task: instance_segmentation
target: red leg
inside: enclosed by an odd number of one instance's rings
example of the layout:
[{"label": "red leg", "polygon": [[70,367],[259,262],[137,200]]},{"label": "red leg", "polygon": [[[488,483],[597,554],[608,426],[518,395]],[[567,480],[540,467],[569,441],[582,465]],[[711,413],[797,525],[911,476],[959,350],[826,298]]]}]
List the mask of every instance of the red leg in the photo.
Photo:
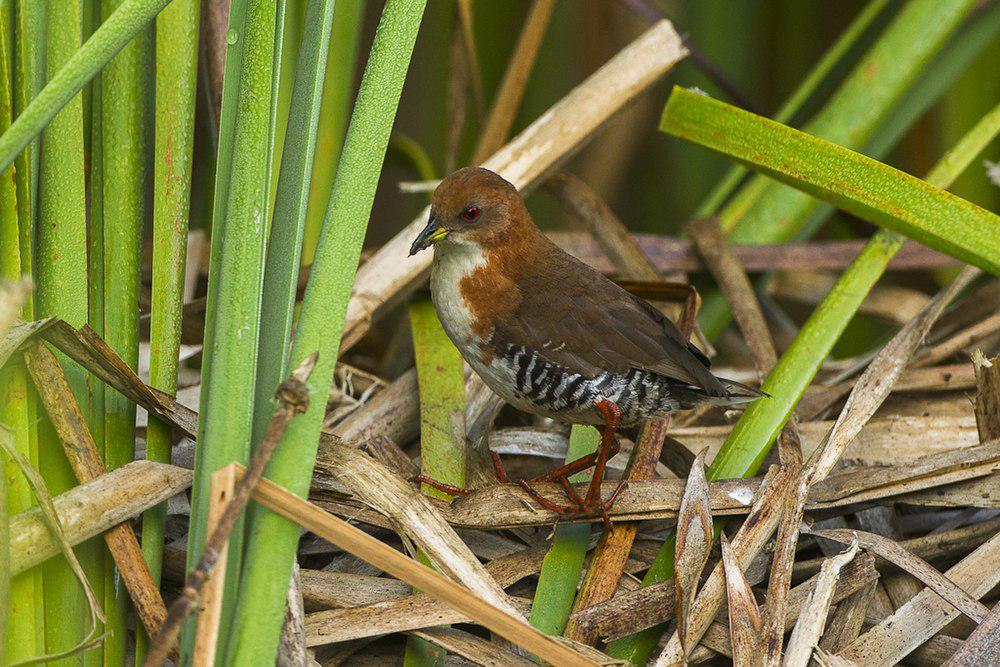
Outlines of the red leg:
[{"label": "red leg", "polygon": [[504,484],[510,483],[506,472],[499,455],[492,450],[488,450],[492,459],[499,481]]},{"label": "red leg", "polygon": [[561,477],[559,481],[570,501],[579,508],[584,507],[584,501],[578,494],[570,481],[567,477]]},{"label": "red leg", "polygon": [[602,431],[602,440],[598,449],[594,473],[584,503],[589,507],[594,507],[602,505],[601,496],[601,485],[604,479],[605,468],[615,441],[616,443],[615,433],[621,418],[621,410],[616,404],[601,396],[594,404],[605,419],[605,425]]},{"label": "red leg", "polygon": [[[562,478],[568,477],[583,471],[595,465],[599,454],[595,452],[574,460],[569,463],[564,465],[545,474],[533,478],[530,480],[534,482],[543,481],[556,481]],[[611,449],[608,455],[608,459],[613,458],[620,450],[620,443],[616,437],[613,437]],[[597,428],[603,433],[606,427],[601,426]]]},{"label": "red leg", "polygon": [[625,490],[628,486],[628,480],[622,479],[618,484],[607,501],[604,501],[603,505],[604,511],[609,511],[617,499],[621,492]]},{"label": "red leg", "polygon": [[414,478],[416,482],[426,484],[438,490],[453,496],[466,496],[470,494],[471,490],[466,489],[437,481],[423,474],[419,474]]},{"label": "red leg", "polygon": [[[602,397],[594,404],[604,418],[605,425],[598,427],[601,433],[601,441],[595,453],[579,458],[531,481],[522,480],[518,483],[531,497],[544,507],[560,515],[600,515],[606,528],[610,530],[612,526],[608,513],[619,495],[628,486],[625,480],[620,481],[607,501],[602,500],[601,489],[608,460],[620,452],[620,443],[615,434],[621,419],[621,409],[612,401]],[[530,483],[558,481],[572,504],[564,505],[549,500],[537,492]],[[582,499],[569,480],[570,476],[585,470],[591,466],[595,468],[586,496]],[[424,475],[417,475],[416,480],[451,495],[469,496],[469,490],[438,482]],[[509,479],[499,456],[495,452],[489,451],[501,483],[509,483]]]},{"label": "red leg", "polygon": [[535,500],[544,507],[560,515],[566,515],[580,513],[582,508],[558,504],[543,497],[535,490],[527,480],[520,480],[519,485]]}]

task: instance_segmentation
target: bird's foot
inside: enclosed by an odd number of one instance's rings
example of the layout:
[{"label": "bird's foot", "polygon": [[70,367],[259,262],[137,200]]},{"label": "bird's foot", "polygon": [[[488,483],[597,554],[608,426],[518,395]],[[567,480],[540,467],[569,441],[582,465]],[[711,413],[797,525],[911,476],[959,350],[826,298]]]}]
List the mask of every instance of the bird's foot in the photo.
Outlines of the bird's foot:
[{"label": "bird's foot", "polygon": [[608,513],[612,508],[620,493],[627,488],[627,480],[621,480],[606,501],[598,495],[596,501],[590,500],[591,494],[584,498],[579,495],[567,478],[563,477],[559,480],[570,502],[569,504],[560,504],[542,496],[532,485],[531,481],[521,480],[519,484],[534,500],[547,509],[556,513],[561,516],[575,518],[586,518],[600,516],[606,530],[611,530],[612,524]]},{"label": "bird's foot", "polygon": [[[621,410],[615,403],[602,396],[593,405],[601,413],[605,423],[599,428],[602,438],[595,452],[575,460],[543,476],[519,484],[542,506],[561,515],[596,516],[600,514],[607,530],[611,530],[611,522],[608,513],[618,496],[627,484],[624,479],[619,483],[607,501],[602,500],[601,488],[608,460],[617,454],[620,449],[620,443],[615,434],[621,419]],[[567,505],[558,504],[543,497],[529,483],[540,481],[559,481],[571,503]],[[581,498],[569,481],[569,477],[594,465],[594,472],[585,497]]]}]

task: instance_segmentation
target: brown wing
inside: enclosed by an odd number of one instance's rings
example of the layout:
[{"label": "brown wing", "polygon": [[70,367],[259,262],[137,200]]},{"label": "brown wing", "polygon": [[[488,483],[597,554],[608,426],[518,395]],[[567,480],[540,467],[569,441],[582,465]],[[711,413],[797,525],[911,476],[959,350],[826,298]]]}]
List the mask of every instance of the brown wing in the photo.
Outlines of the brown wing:
[{"label": "brown wing", "polygon": [[522,300],[512,315],[498,322],[494,334],[494,342],[519,341],[538,351],[541,356],[574,372],[591,378],[603,372],[623,374],[632,368],[654,372],[686,384],[702,388],[711,396],[727,396],[725,388],[709,371],[708,359],[685,339],[677,327],[648,303],[630,294],[595,270],[553,247],[544,270],[535,269],[518,281]]}]

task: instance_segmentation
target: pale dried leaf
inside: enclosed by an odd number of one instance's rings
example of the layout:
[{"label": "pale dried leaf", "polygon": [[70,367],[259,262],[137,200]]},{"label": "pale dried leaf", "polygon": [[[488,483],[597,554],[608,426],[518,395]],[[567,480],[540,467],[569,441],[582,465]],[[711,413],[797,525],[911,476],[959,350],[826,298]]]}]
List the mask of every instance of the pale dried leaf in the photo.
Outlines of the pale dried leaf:
[{"label": "pale dried leaf", "polygon": [[884,536],[869,532],[846,529],[812,530],[811,534],[830,539],[846,544],[855,542],[904,570],[936,592],[958,610],[978,623],[982,622],[989,613],[989,609],[925,561],[902,547],[894,541]]},{"label": "pale dried leaf", "polygon": [[[880,623],[858,638],[837,655],[861,664],[890,665],[898,663],[922,644],[935,635],[960,613],[931,589],[925,589]],[[997,534],[943,574],[972,595],[979,597],[984,595],[1000,582],[1000,570],[995,566],[1000,554],[1000,534]]]},{"label": "pale dried leaf", "polygon": [[[761,485],[761,490],[748,517],[732,541],[732,550],[738,562],[745,569],[765,545],[777,526],[780,513],[780,499],[794,480],[793,471],[785,467],[771,466]],[[725,598],[725,582],[721,563],[715,566],[703,586],[692,608],[688,624],[688,638],[691,644],[695,644],[709,628]],[[664,667],[683,661],[684,656],[678,633],[675,631],[657,660],[656,667]]]},{"label": "pale dried leaf", "polygon": [[685,657],[694,646],[687,641],[689,610],[695,598],[700,577],[710,554],[713,542],[712,519],[709,498],[709,487],[705,474],[704,449],[696,458],[689,475],[679,510],[676,534],[675,559],[675,600],[679,631]]},{"label": "pale dried leaf", "polygon": [[740,566],[733,555],[728,539],[722,533],[721,540],[722,559],[726,577],[729,622],[734,665],[738,667],[752,667],[758,663],[759,655],[758,641],[762,620],[756,600]]},{"label": "pale dried leaf", "polygon": [[806,667],[822,634],[833,595],[842,567],[851,561],[859,550],[858,542],[854,541],[847,550],[826,560],[821,568],[816,585],[809,597],[799,617],[788,643],[783,664],[789,667]]},{"label": "pale dried leaf", "polygon": [[0,336],[0,366],[4,365],[13,353],[31,337],[55,322],[57,318],[48,318],[24,323],[9,323]]}]

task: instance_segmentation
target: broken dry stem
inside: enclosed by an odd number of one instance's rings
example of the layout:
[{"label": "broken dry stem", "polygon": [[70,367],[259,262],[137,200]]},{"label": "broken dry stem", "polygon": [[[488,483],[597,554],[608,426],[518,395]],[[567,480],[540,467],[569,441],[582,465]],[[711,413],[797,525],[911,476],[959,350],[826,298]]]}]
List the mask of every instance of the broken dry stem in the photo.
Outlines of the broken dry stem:
[{"label": "broken dry stem", "polygon": [[[218,558],[203,589],[197,622],[192,663],[193,667],[212,667],[215,663],[219,637],[218,633],[221,619],[226,566],[228,558],[228,539],[220,547]],[[231,465],[213,473],[211,480],[208,521],[208,529],[210,534],[217,530],[221,519],[233,495],[236,479],[235,468]]]},{"label": "broken dry stem", "polygon": [[825,626],[828,613],[842,568],[854,558],[858,551],[858,542],[852,542],[847,550],[825,561],[818,576],[815,587],[808,597],[789,640],[784,662],[788,667],[807,667],[814,649],[817,644]]},{"label": "broken dry stem", "polygon": [[[54,355],[42,342],[34,342],[25,353],[27,365],[41,400],[62,443],[75,476],[82,483],[97,479],[106,473],[106,468],[68,382]],[[105,541],[136,609],[137,615],[148,633],[153,634],[159,630],[166,616],[166,608],[158,587],[152,577],[132,527],[126,523],[120,523],[108,529],[104,535]]]}]

